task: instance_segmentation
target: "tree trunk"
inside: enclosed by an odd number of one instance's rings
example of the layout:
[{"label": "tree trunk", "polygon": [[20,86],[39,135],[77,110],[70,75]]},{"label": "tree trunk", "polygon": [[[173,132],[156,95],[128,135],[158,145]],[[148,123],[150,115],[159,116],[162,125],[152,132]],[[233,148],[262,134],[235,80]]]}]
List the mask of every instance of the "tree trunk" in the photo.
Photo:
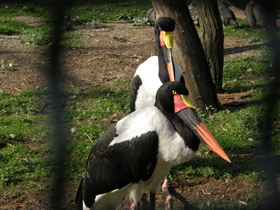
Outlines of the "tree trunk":
[{"label": "tree trunk", "polygon": [[152,0],[152,3],[158,17],[169,17],[174,19],[176,23],[174,34],[174,40],[173,57],[176,63],[180,66],[184,73],[186,85],[190,93],[189,96],[190,101],[197,107],[204,111],[206,107],[212,106],[217,109],[219,105],[215,88],[212,80],[210,71],[206,61],[204,52],[198,35],[189,12],[187,5],[185,0]]},{"label": "tree trunk", "polygon": [[217,0],[206,1],[204,0],[194,0],[198,15],[200,27],[202,31],[202,35],[201,40],[208,63],[212,77],[213,81],[218,92],[222,92],[222,87],[223,65],[223,59],[224,55],[223,46],[224,41],[223,28],[218,7]]}]

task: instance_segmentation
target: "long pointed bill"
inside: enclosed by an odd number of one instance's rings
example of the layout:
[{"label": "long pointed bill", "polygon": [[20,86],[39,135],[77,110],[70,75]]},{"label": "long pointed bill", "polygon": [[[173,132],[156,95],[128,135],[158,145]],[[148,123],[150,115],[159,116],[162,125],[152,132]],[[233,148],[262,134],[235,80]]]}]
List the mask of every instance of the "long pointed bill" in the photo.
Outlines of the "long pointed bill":
[{"label": "long pointed bill", "polygon": [[174,94],[174,100],[175,112],[188,126],[195,134],[198,138],[202,141],[214,152],[222,158],[227,161],[231,163],[230,159],[228,157],[221,147],[215,139],[209,130],[206,126],[200,119],[194,109],[189,106],[185,103],[186,99],[182,99],[177,93],[175,96]]},{"label": "long pointed bill", "polygon": [[175,81],[175,77],[174,73],[173,66],[172,62],[168,62],[170,63],[167,63],[167,69],[170,81]]},{"label": "long pointed bill", "polygon": [[210,149],[222,158],[227,161],[231,163],[230,159],[228,157],[221,147],[215,139],[209,130],[203,122],[199,122],[201,123],[193,127],[195,128],[193,129],[197,130],[198,134],[200,135],[202,139]]}]

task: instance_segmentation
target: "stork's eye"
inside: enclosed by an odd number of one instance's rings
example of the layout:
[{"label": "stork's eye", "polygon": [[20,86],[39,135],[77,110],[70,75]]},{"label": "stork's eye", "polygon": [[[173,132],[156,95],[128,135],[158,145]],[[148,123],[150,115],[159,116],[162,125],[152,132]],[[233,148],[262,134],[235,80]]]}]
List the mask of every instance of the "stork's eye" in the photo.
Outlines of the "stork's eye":
[{"label": "stork's eye", "polygon": [[172,94],[175,95],[178,93],[174,90],[172,90]]}]

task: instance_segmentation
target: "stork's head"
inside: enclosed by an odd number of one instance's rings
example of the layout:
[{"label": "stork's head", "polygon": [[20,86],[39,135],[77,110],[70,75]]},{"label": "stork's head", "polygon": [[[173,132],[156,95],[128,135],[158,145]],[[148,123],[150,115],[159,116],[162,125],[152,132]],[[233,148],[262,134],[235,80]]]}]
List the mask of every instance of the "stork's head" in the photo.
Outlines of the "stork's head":
[{"label": "stork's head", "polygon": [[167,81],[174,81],[175,79],[173,63],[172,55],[173,41],[173,32],[175,28],[175,22],[172,18],[166,17],[161,17],[156,21],[155,28],[155,36],[158,50],[162,51],[162,55],[164,58],[164,62],[166,63],[166,67],[168,72],[169,80]]},{"label": "stork's head", "polygon": [[168,82],[162,85],[159,89],[157,93],[156,100],[156,105],[162,112],[164,114],[169,118],[176,116],[180,118],[187,127],[203,142],[214,152],[225,160],[231,162],[229,158],[215,139],[209,130],[206,126],[201,120],[198,116],[195,110],[195,107],[191,105],[188,99],[188,91],[186,87],[180,82],[175,81],[173,82]]}]

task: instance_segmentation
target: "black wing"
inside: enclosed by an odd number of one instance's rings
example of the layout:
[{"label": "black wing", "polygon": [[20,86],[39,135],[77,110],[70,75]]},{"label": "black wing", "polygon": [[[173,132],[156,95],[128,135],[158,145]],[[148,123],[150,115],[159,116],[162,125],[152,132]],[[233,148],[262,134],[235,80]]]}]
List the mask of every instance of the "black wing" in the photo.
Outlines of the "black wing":
[{"label": "black wing", "polygon": [[135,183],[141,180],[147,181],[151,176],[154,170],[157,161],[158,145],[158,137],[156,132],[148,132],[139,137],[135,137],[131,140],[105,147],[101,146],[101,142],[108,141],[105,135],[102,136],[92,150],[89,156],[85,176],[82,185],[85,204],[90,207],[93,205],[96,195],[108,192],[115,189],[119,189],[130,183]]},{"label": "black wing", "polygon": [[133,78],[132,83],[131,95],[130,104],[130,110],[131,112],[135,111],[135,104],[137,97],[137,95],[139,88],[142,84],[142,83],[141,79],[139,75],[137,75]]},{"label": "black wing", "polygon": [[[91,150],[90,154],[87,161],[86,167],[88,166],[91,155],[94,151],[103,150],[108,147],[108,146],[113,139],[118,136],[116,132],[116,128],[113,126],[102,135],[96,142]],[[78,210],[82,210],[83,208],[83,193],[84,195],[83,188],[84,190],[83,186],[85,181],[85,177],[81,182],[78,189],[76,196],[75,203],[77,204]]]}]

